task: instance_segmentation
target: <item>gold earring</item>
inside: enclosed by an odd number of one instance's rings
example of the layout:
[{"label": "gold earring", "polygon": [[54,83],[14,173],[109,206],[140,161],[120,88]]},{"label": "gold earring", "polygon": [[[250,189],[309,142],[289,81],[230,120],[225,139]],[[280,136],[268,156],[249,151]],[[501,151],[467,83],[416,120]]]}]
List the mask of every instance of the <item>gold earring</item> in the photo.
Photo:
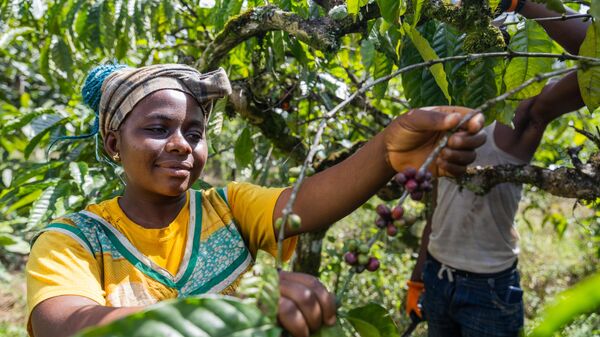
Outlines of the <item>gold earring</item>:
[{"label": "gold earring", "polygon": [[119,153],[118,152],[116,153],[112,156],[113,161],[118,162],[121,160]]}]

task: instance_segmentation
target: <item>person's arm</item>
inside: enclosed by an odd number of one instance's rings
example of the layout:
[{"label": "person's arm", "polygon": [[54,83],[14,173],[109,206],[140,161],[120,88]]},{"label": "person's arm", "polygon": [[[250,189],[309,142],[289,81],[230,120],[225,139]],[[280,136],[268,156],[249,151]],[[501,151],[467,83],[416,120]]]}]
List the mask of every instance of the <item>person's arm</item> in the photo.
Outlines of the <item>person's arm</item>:
[{"label": "person's arm", "polygon": [[87,298],[80,296],[57,296],[46,300],[37,305],[33,310],[31,316],[31,321],[34,334],[35,337],[68,337],[87,327],[104,325],[123,317],[141,310],[144,307],[124,307],[118,308],[103,306]]},{"label": "person's arm", "polygon": [[[315,231],[324,229],[351,212],[367,200],[396,173],[408,167],[418,168],[422,164],[444,134],[458,124],[461,118],[473,110],[459,107],[439,107],[426,110],[420,109],[413,110],[395,119],[384,131],[377,135],[354,154],[342,162],[305,180],[300,189],[293,210],[302,220],[302,226],[299,230],[286,229],[286,237],[305,232]],[[466,123],[466,129],[452,135],[447,146],[437,159],[435,168],[440,174],[453,175],[461,174],[475,158],[474,149],[485,143],[485,135],[481,130],[483,123],[483,116],[478,114]],[[291,189],[287,189],[279,196],[272,219],[281,218],[282,211],[291,195]]]},{"label": "person's arm", "polygon": [[[334,296],[315,277],[306,274],[287,272],[280,272],[280,295],[277,318],[280,325],[294,337],[308,337],[311,332],[317,331],[323,326],[336,324],[336,309]],[[46,300],[37,305],[32,312],[31,321],[35,337],[68,337],[88,327],[105,325],[113,321],[142,310],[147,307],[111,307],[103,306],[87,298],[80,296],[57,296]]]},{"label": "person's arm", "polygon": [[498,123],[495,128],[494,133],[494,139],[498,147],[507,153],[525,161],[529,161],[535,152],[540,142],[546,127],[551,121],[565,114],[583,107],[584,103],[581,97],[577,78],[577,74],[574,72],[567,75],[558,81],[550,84],[545,87],[540,94],[530,99],[522,101],[518,106],[513,119],[514,129],[508,126]]},{"label": "person's arm", "polygon": [[[577,19],[546,21],[538,21],[552,39],[556,41],[566,50],[572,54],[578,54],[579,48],[585,37],[587,29],[591,20],[585,22],[581,19]],[[536,3],[530,0],[526,0],[522,8],[519,13],[528,19],[555,17],[560,16],[560,14],[546,8],[545,4],[541,3]],[[567,15],[578,14],[566,7]]]}]

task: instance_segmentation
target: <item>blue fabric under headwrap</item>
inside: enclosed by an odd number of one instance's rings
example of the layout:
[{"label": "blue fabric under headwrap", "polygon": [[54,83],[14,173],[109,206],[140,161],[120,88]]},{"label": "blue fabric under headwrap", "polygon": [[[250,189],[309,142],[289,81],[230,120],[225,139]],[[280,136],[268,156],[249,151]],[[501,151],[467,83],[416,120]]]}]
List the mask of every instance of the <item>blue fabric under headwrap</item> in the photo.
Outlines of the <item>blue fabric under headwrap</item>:
[{"label": "blue fabric under headwrap", "polygon": [[[96,67],[91,70],[86,78],[81,92],[84,103],[94,111],[95,116],[91,131],[88,133],[83,135],[69,136],[62,136],[53,140],[48,147],[47,154],[48,155],[51,149],[57,142],[65,140],[75,140],[88,138],[99,135],[99,106],[102,93],[102,84],[107,77],[114,72],[120,69],[127,68],[127,65],[121,64],[108,63]],[[99,160],[98,153],[96,153],[97,160]],[[95,142],[99,142],[97,138]],[[99,147],[97,143],[95,147]]]}]

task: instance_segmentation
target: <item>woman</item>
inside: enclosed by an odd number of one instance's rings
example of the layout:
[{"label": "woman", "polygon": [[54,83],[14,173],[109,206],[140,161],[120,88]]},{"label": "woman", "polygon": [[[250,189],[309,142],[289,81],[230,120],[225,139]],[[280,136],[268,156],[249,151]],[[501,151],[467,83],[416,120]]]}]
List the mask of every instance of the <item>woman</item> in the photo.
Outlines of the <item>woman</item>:
[{"label": "woman", "polygon": [[[258,248],[275,255],[277,230],[273,225],[290,198],[291,188],[267,188],[232,182],[223,189],[195,191],[189,188],[198,178],[207,160],[205,129],[212,101],[230,93],[229,80],[222,69],[205,74],[183,65],[155,65],[136,69],[112,65],[95,68],[87,78],[83,91],[84,100],[97,112],[105,152],[123,167],[126,185],[122,196],[89,206],[83,211],[54,220],[35,241],[27,268],[29,318],[28,330],[33,337],[68,336],[85,327],[104,324],[137,311],[160,300],[209,292],[231,293],[243,273],[249,268]],[[285,229],[284,257],[289,258],[295,246],[297,234],[324,229],[366,201],[398,171],[421,165],[443,134],[458,124],[461,117],[471,110],[464,108],[440,107],[412,111],[399,117],[355,154],[340,164],[306,179],[299,192],[293,209],[303,220],[300,229]],[[298,273],[281,273],[278,321],[294,336],[304,336],[336,321],[333,296],[314,278]],[[474,158],[474,149],[484,143],[483,117],[479,114],[470,119],[463,130],[453,135],[432,169],[440,174],[459,175]]]}]

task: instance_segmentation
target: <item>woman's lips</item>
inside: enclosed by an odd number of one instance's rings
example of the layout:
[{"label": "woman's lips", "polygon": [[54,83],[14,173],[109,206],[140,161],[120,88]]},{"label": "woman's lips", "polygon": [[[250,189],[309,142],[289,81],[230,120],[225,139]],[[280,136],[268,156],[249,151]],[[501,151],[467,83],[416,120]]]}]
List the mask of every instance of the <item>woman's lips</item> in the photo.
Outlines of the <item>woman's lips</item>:
[{"label": "woman's lips", "polygon": [[183,178],[188,177],[193,166],[190,162],[170,161],[164,161],[166,162],[161,162],[156,166],[161,170],[166,172],[168,175],[176,177],[181,177]]}]

